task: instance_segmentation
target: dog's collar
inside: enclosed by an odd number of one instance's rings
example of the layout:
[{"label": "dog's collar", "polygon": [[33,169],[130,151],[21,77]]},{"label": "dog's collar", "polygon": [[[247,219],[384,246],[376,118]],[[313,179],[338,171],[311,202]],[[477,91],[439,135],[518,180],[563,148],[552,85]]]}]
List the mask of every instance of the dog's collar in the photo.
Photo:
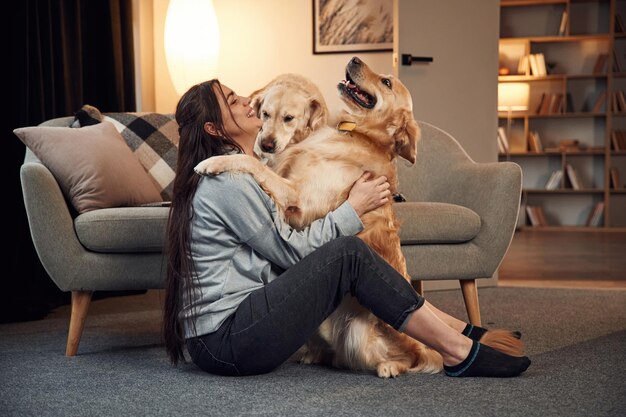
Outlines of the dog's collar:
[{"label": "dog's collar", "polygon": [[354,130],[357,126],[355,122],[346,121],[342,121],[337,124],[337,130],[341,131],[342,132],[350,132]]}]

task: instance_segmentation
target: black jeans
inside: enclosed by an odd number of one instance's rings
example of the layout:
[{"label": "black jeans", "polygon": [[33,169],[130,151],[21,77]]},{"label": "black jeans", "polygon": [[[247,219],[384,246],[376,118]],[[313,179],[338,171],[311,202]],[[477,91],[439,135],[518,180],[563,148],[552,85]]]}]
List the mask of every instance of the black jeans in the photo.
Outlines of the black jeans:
[{"label": "black jeans", "polygon": [[270,372],[283,363],[303,345],[322,323],[339,305],[345,295],[350,294],[356,297],[360,304],[372,311],[375,315],[399,331],[411,313],[423,305],[424,300],[400,274],[360,239],[355,237],[340,237],[322,246],[268,284],[250,294],[216,332],[188,339],[187,345],[190,356],[196,365],[207,372],[223,375],[252,375]]}]

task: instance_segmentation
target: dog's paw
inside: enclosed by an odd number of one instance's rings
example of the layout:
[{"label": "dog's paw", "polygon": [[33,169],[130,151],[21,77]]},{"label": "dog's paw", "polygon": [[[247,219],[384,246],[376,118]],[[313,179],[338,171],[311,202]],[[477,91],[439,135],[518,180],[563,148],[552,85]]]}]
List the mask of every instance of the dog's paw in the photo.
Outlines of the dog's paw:
[{"label": "dog's paw", "polygon": [[215,156],[204,160],[199,163],[194,167],[194,171],[198,174],[212,176],[217,175],[224,171],[225,167],[219,156]]},{"label": "dog's paw", "polygon": [[377,367],[377,375],[382,378],[390,378],[390,377],[394,378],[406,371],[406,367],[397,362],[389,361],[380,363]]}]

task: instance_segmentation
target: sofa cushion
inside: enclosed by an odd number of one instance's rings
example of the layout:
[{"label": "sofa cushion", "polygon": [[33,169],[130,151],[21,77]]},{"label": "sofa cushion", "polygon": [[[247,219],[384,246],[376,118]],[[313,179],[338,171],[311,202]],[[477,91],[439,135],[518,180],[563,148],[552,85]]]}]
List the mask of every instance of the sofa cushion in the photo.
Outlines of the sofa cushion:
[{"label": "sofa cushion", "polygon": [[400,236],[402,244],[462,243],[473,239],[481,229],[481,220],[479,215],[470,209],[458,205],[443,203],[417,202],[403,202],[393,204],[395,213],[400,221]]},{"label": "sofa cushion", "polygon": [[166,227],[169,213],[169,207],[128,207],[124,208],[113,208],[87,212],[76,217],[74,223],[77,236],[83,246],[92,251],[107,253],[159,252],[164,248]]},{"label": "sofa cushion", "polygon": [[126,206],[135,206],[143,204],[162,201],[160,194],[139,162],[132,153],[119,133],[111,123],[102,123],[97,125],[76,129],[68,127],[47,127],[41,126],[18,128],[13,131],[22,141],[53,174],[65,196],[71,203],[78,213],[104,208]]},{"label": "sofa cushion", "polygon": [[101,113],[96,107],[89,105],[84,105],[76,114],[71,126],[76,127],[91,125],[105,121],[111,122],[117,129],[155,183],[160,192],[163,199],[171,202],[173,182],[176,170],[179,138],[178,127],[173,114],[167,114],[143,112],[115,112]]},{"label": "sofa cushion", "polygon": [[[164,249],[166,228],[169,212],[168,202],[164,202],[162,207],[135,207],[115,208],[93,211],[79,215],[74,222],[77,235],[80,241],[87,249],[97,252],[111,253],[160,252]],[[440,203],[409,203],[394,204],[394,209],[401,223],[400,233],[402,244],[464,243],[475,237],[480,228],[480,219],[476,213],[469,209],[456,205]]]}]

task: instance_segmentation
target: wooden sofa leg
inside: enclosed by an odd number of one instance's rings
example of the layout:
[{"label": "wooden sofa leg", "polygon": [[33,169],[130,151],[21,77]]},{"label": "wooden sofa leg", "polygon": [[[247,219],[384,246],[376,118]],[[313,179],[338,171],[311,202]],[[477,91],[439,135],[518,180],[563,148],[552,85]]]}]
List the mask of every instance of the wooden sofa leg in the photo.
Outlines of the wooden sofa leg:
[{"label": "wooden sofa leg", "polygon": [[92,291],[72,291],[71,298],[71,313],[68,337],[66,349],[66,356],[75,356],[77,352],[84,326],[85,321],[93,293]]},{"label": "wooden sofa leg", "polygon": [[411,280],[411,284],[416,291],[418,293],[423,296],[424,294],[424,286],[423,281],[419,280]]},{"label": "wooden sofa leg", "polygon": [[481,326],[480,310],[479,305],[476,281],[473,279],[465,279],[463,280],[459,280],[469,320],[472,325]]}]

